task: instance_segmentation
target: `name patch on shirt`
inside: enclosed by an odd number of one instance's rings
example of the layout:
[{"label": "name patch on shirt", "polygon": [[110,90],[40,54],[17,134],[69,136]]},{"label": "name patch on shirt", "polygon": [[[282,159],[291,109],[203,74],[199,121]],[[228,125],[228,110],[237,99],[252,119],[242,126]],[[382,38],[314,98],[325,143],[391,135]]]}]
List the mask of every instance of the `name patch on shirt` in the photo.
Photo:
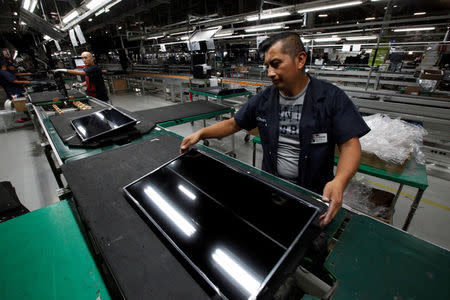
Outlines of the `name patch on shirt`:
[{"label": "name patch on shirt", "polygon": [[318,134],[313,134],[312,137],[311,144],[320,144],[327,143],[327,133],[316,133]]}]

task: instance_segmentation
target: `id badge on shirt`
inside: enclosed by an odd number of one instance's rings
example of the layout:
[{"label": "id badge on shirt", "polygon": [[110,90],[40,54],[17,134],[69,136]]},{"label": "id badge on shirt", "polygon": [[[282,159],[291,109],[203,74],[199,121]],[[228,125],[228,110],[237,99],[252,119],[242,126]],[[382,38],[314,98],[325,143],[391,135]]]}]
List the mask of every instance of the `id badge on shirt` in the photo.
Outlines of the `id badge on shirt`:
[{"label": "id badge on shirt", "polygon": [[327,133],[315,133],[317,134],[313,134],[312,137],[311,144],[320,144],[327,143]]}]

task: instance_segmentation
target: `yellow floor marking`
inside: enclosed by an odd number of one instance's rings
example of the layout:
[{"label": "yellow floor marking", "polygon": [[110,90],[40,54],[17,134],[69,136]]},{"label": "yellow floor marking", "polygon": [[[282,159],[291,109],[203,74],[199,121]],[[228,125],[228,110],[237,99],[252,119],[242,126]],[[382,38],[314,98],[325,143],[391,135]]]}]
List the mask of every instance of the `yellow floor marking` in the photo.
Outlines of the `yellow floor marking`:
[{"label": "yellow floor marking", "polygon": [[[450,207],[424,198],[421,198],[421,202],[423,202],[436,207],[446,210],[450,211]],[[390,191],[394,193],[394,195],[397,191],[397,189],[387,186],[371,181],[367,181],[372,185],[374,185]],[[402,192],[400,194],[412,200],[414,200],[415,196],[408,193]]]}]

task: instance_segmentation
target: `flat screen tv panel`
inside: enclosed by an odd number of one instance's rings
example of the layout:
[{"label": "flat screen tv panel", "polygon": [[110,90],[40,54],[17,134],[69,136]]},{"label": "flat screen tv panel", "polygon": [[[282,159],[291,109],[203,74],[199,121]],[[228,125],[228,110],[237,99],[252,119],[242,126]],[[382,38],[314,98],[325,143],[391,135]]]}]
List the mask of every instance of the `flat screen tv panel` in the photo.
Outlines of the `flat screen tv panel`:
[{"label": "flat screen tv panel", "polygon": [[124,187],[124,194],[162,234],[190,265],[190,270],[200,276],[213,292],[224,298],[233,299],[245,299],[260,298],[276,273],[285,267],[284,261],[289,254],[296,255],[302,236],[322,208],[319,204],[293,196],[246,173],[232,168],[201,150],[193,149]]},{"label": "flat screen tv panel", "polygon": [[71,124],[83,142],[88,141],[113,132],[122,129],[126,127],[130,127],[136,124],[137,120],[118,110],[114,108],[107,108],[82,117],[71,120]]}]

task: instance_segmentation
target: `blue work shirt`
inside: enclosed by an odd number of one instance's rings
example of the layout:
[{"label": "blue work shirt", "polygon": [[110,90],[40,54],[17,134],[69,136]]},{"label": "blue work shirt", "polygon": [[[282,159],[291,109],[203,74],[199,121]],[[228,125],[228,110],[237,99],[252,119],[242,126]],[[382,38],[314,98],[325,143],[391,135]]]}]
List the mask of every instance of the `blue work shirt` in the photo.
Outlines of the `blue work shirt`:
[{"label": "blue work shirt", "polygon": [[[308,75],[310,79],[303,104],[301,117],[299,123],[300,152],[297,184],[322,195],[325,184],[334,178],[333,170],[335,145],[339,145],[355,137],[361,137],[370,131],[354,104],[341,89],[329,83],[314,78]],[[263,150],[263,156],[262,169],[277,176],[277,154],[279,135],[279,121],[280,117],[279,90],[272,85],[268,87],[248,101],[235,115],[235,121],[242,128],[248,130],[258,127]],[[313,142],[313,137],[321,137]]]},{"label": "blue work shirt", "polygon": [[0,85],[4,88],[7,95],[7,97],[11,98],[11,95],[17,95],[17,94],[21,95],[24,91],[23,87],[20,85],[13,82],[14,80],[18,80],[14,77],[16,76],[5,70],[0,70]]}]

